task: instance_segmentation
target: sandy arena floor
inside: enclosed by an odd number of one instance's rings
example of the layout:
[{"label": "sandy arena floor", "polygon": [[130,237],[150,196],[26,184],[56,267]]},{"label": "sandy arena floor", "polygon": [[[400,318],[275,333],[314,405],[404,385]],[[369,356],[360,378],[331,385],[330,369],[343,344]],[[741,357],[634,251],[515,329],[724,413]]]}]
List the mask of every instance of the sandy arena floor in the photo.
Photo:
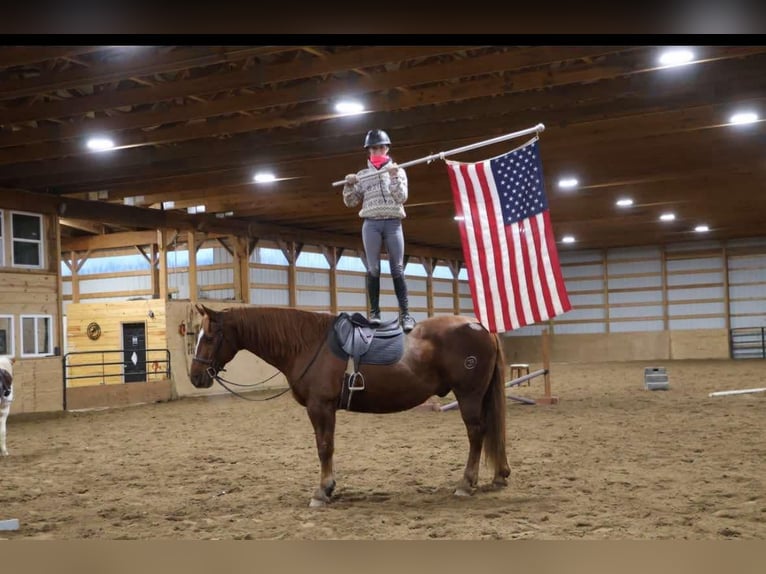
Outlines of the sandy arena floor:
[{"label": "sandy arena floor", "polygon": [[[511,486],[501,491],[481,490],[466,500],[451,495],[467,457],[467,437],[459,413],[416,410],[384,416],[339,412],[336,445],[336,497],[331,506],[316,510],[307,506],[320,474],[312,430],[305,412],[289,395],[263,403],[246,402],[235,397],[187,400],[104,411],[62,414],[48,417],[11,416],[8,425],[9,456],[1,460],[0,519],[19,518],[22,529],[0,535],[12,539],[556,539],[766,539],[766,393],[708,398],[709,391],[766,386],[766,361],[667,361],[671,391],[643,390],[643,363],[563,364],[553,365],[553,391],[561,400],[556,406],[531,406],[508,402],[508,427]],[[511,393],[533,397],[542,395],[541,377]],[[481,486],[491,478],[489,469],[481,464]]]}]

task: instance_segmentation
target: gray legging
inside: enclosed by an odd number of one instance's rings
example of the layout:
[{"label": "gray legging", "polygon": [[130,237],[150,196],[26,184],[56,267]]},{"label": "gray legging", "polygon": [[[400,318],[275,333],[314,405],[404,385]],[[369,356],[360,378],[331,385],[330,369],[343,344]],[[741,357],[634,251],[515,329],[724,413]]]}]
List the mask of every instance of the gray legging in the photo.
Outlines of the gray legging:
[{"label": "gray legging", "polygon": [[368,271],[372,276],[380,277],[380,257],[382,244],[385,243],[389,259],[391,274],[394,278],[402,276],[403,270],[403,263],[404,241],[401,219],[394,218],[390,219],[365,219],[362,228],[362,237],[367,261]]}]

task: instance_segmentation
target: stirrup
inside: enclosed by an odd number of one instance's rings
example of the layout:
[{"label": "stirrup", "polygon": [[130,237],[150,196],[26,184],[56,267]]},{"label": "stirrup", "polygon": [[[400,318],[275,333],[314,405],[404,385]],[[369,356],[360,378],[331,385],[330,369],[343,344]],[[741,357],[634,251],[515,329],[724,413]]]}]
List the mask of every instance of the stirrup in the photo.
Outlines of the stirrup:
[{"label": "stirrup", "polygon": [[368,317],[368,322],[371,326],[375,327],[379,327],[380,326],[382,322],[380,317],[380,313],[371,313],[369,319]]}]

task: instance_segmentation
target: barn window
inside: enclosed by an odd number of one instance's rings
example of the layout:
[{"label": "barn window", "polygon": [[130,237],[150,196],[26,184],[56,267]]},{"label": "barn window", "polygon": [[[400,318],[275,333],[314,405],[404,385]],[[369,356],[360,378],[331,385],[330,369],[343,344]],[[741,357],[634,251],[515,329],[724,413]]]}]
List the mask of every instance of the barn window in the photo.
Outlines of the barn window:
[{"label": "barn window", "polygon": [[39,268],[43,266],[42,245],[42,219],[41,215],[16,212],[11,212],[12,257],[13,267],[34,267]]},{"label": "barn window", "polygon": [[52,316],[48,315],[21,315],[21,331],[22,343],[21,356],[40,356],[52,354]]},{"label": "barn window", "polygon": [[9,315],[0,315],[0,356],[10,357],[14,357],[14,345],[13,316]]}]

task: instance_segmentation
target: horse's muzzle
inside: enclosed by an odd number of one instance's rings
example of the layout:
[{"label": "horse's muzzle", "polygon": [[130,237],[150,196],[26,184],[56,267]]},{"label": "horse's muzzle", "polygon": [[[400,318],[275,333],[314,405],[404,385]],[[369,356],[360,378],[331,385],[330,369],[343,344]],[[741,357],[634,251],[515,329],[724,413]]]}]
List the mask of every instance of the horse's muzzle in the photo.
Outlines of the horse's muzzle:
[{"label": "horse's muzzle", "polygon": [[213,384],[213,380],[207,371],[202,371],[197,373],[190,375],[190,380],[192,384],[195,388],[210,388]]}]

